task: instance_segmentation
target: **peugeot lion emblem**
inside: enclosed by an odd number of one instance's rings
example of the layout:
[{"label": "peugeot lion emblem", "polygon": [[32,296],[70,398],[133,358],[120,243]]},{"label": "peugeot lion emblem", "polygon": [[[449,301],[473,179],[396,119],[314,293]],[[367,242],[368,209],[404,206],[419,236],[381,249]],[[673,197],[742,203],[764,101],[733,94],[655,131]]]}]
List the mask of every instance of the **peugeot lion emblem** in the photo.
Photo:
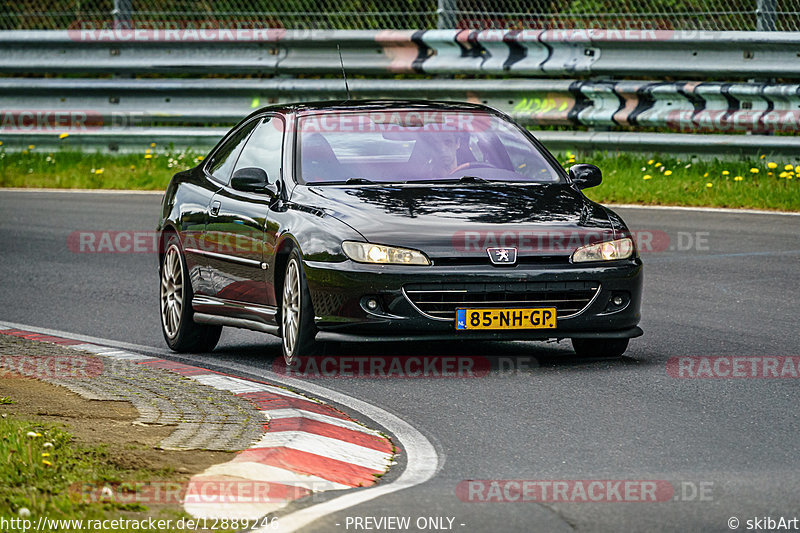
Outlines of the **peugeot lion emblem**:
[{"label": "peugeot lion emblem", "polygon": [[487,252],[492,263],[496,265],[512,265],[516,263],[517,259],[517,248],[488,248]]}]

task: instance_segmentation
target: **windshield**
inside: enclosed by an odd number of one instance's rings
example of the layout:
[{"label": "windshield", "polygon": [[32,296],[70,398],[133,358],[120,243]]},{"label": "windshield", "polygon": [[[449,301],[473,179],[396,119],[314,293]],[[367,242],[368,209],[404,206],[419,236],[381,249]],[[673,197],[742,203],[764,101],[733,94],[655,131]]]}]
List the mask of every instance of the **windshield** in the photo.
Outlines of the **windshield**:
[{"label": "windshield", "polygon": [[302,116],[298,120],[298,175],[302,184],[362,183],[470,182],[493,181],[555,183],[562,181],[561,174],[540,151],[514,124],[491,114],[479,111],[393,110],[394,111],[328,112]]}]

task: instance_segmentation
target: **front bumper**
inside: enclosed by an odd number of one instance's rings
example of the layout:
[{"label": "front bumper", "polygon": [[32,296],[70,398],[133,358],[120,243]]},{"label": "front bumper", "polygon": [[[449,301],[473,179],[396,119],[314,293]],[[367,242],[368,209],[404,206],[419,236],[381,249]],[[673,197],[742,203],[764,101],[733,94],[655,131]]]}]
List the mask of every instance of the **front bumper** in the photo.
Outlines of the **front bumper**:
[{"label": "front bumper", "polygon": [[[513,267],[495,267],[368,265],[347,261],[339,263],[305,261],[305,271],[315,313],[315,323],[320,332],[318,339],[339,340],[435,340],[458,339],[489,340],[531,340],[557,338],[632,338],[643,334],[639,328],[642,282],[642,263],[638,257],[628,260],[578,266],[570,264],[551,265],[520,264]],[[600,283],[597,294],[581,312],[558,320],[556,329],[528,330],[457,331],[454,320],[442,321],[423,315],[404,293],[403,286],[442,282],[502,284],[526,282],[569,282],[588,281]],[[629,303],[620,309],[609,309],[612,294],[629,294]],[[380,301],[379,309],[370,311],[364,302],[372,297]]]}]

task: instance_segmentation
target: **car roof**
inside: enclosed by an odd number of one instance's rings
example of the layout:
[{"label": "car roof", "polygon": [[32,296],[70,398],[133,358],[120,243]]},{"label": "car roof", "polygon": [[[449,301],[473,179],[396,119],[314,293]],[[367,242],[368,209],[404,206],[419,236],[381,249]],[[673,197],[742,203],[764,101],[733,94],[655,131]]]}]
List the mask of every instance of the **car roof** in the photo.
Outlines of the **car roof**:
[{"label": "car roof", "polygon": [[486,105],[466,102],[446,101],[374,99],[349,99],[347,100],[334,100],[303,102],[273,105],[262,108],[251,114],[253,116],[265,112],[271,112],[309,114],[316,112],[343,111],[384,111],[396,109],[410,109],[448,111],[481,111],[498,115],[498,111]]}]

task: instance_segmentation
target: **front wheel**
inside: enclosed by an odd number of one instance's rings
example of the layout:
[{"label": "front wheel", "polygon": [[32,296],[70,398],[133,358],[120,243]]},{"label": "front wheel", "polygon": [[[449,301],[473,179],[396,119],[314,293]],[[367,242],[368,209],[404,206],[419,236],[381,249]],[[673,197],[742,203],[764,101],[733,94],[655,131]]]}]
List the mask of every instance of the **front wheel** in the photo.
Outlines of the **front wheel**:
[{"label": "front wheel", "polygon": [[191,308],[192,295],[191,282],[177,235],[173,235],[168,239],[160,270],[160,309],[162,332],[169,347],[176,352],[205,352],[210,351],[216,346],[221,334],[222,327],[195,323],[193,319],[193,312]]},{"label": "front wheel", "polygon": [[576,338],[571,341],[577,357],[618,357],[624,354],[628,346],[629,339],[580,339]]},{"label": "front wheel", "polygon": [[314,338],[316,333],[310,295],[302,266],[302,262],[299,251],[293,250],[287,263],[283,285],[281,315],[281,334],[284,359],[287,365],[293,364],[299,356],[307,356],[313,353],[315,346]]}]

